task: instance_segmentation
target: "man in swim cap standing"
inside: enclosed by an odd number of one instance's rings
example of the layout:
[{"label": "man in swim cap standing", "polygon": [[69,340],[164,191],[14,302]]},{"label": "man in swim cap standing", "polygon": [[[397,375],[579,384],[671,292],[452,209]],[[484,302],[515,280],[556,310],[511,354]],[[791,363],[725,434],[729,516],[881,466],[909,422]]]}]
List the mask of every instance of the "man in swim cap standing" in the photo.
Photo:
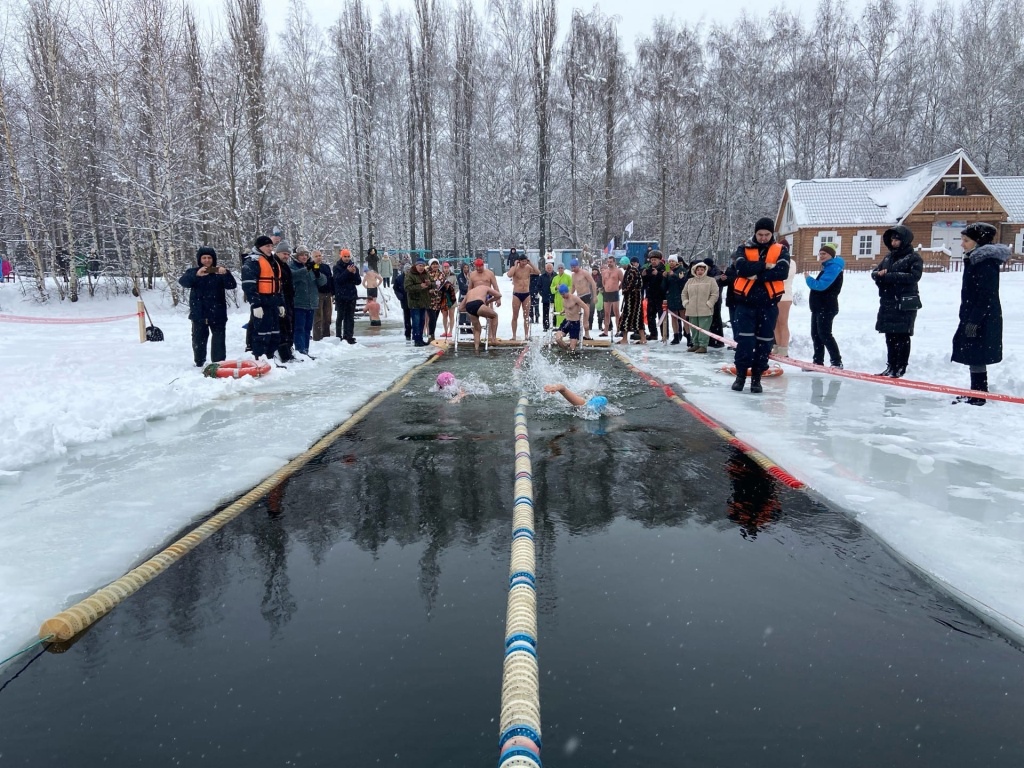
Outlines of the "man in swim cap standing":
[{"label": "man in swim cap standing", "polygon": [[[571,293],[568,285],[562,284],[557,287],[563,303],[562,312],[565,318],[554,335],[555,342],[563,349],[567,349],[571,352],[575,351],[580,338],[582,316],[588,306],[577,296]],[[567,345],[564,340],[567,335],[570,341]]]}]

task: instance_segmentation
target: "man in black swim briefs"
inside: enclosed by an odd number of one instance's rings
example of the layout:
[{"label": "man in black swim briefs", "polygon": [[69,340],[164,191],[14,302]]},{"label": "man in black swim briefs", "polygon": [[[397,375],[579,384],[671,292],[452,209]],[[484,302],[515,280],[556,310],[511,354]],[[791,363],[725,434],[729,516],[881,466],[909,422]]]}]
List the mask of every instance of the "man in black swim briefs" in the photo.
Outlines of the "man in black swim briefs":
[{"label": "man in black swim briefs", "polygon": [[481,332],[481,318],[489,319],[489,342],[496,341],[498,313],[489,305],[493,302],[500,302],[501,295],[496,288],[486,284],[480,284],[471,288],[463,298],[459,306],[459,311],[467,313],[470,317],[473,329],[474,343],[474,350],[479,351]]},{"label": "man in black swim briefs", "polygon": [[530,302],[530,291],[529,291],[531,276],[540,274],[538,269],[529,260],[526,254],[520,253],[511,269],[506,273],[513,281],[513,298],[512,341],[516,341],[516,336],[519,310],[523,309],[523,321],[524,339],[529,340]]}]

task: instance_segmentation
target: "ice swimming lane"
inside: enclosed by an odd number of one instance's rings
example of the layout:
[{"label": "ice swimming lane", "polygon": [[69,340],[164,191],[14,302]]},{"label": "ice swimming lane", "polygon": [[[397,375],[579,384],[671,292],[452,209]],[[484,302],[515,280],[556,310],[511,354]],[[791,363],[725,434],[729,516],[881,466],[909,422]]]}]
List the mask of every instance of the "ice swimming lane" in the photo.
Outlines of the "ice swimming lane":
[{"label": "ice swimming lane", "polygon": [[[418,371],[394,394],[250,508],[82,633],[72,649],[0,670],[0,765],[247,765],[390,765],[534,767],[542,763],[607,768],[653,766],[886,768],[1024,765],[1018,702],[1024,698],[1024,653],[905,568],[855,522],[776,476],[672,399],[672,394],[602,354],[568,357],[542,350],[514,374],[515,351],[445,355],[438,362],[473,393],[455,404],[434,387],[439,364]],[[589,421],[540,386],[557,381],[606,395],[618,412]],[[97,472],[120,459],[100,456]]]},{"label": "ice swimming lane", "polygon": [[540,677],[537,656],[537,616],[534,506],[532,465],[526,415],[528,398],[520,397],[515,414],[515,470],[512,537],[500,721],[500,753],[499,768],[529,768],[540,765],[541,731],[539,684]]}]

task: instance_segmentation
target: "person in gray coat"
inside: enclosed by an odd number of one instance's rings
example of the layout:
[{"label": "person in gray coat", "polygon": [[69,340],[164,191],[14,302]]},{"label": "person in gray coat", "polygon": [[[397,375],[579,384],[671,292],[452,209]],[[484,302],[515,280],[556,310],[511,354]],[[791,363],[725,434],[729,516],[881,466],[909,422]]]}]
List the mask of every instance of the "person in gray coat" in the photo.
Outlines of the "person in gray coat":
[{"label": "person in gray coat", "polygon": [[296,350],[309,357],[309,345],[315,311],[319,303],[319,293],[318,288],[327,284],[326,275],[312,269],[312,264],[309,260],[310,252],[306,246],[300,245],[289,261],[291,271],[294,294],[294,320],[293,341]]},{"label": "person in gray coat", "polygon": [[[985,223],[974,223],[961,231],[964,258],[959,323],[953,338],[952,362],[969,366],[972,391],[988,392],[987,366],[1002,361],[1002,317],[999,293],[999,271],[1012,254],[1008,245],[992,243],[998,233],[995,226]],[[958,397],[953,402],[983,406],[987,400],[982,397]]]}]

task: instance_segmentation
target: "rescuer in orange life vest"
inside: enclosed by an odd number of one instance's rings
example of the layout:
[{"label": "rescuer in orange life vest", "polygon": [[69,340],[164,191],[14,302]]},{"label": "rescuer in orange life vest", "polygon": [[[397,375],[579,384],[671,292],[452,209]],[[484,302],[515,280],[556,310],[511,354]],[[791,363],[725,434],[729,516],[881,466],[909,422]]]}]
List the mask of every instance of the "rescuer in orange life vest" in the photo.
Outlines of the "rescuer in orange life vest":
[{"label": "rescuer in orange life vest", "polygon": [[281,272],[284,267],[272,254],[273,242],[270,237],[261,236],[255,239],[253,252],[245,260],[242,267],[242,288],[246,299],[252,308],[250,322],[255,325],[252,337],[252,353],[258,358],[262,356],[272,360],[279,343],[280,320],[286,313],[282,291]]},{"label": "rescuer in orange life vest", "polygon": [[784,292],[784,282],[790,270],[790,255],[787,247],[774,241],[774,220],[765,216],[756,222],[754,237],[738,247],[732,258],[736,276],[731,287],[736,305],[733,318],[733,331],[737,344],[735,356],[736,379],[732,385],[734,391],[743,391],[748,373],[751,379],[750,388],[751,393],[762,393],[761,376],[768,367],[768,357],[774,342],[774,330],[778,314],[778,304]]}]

